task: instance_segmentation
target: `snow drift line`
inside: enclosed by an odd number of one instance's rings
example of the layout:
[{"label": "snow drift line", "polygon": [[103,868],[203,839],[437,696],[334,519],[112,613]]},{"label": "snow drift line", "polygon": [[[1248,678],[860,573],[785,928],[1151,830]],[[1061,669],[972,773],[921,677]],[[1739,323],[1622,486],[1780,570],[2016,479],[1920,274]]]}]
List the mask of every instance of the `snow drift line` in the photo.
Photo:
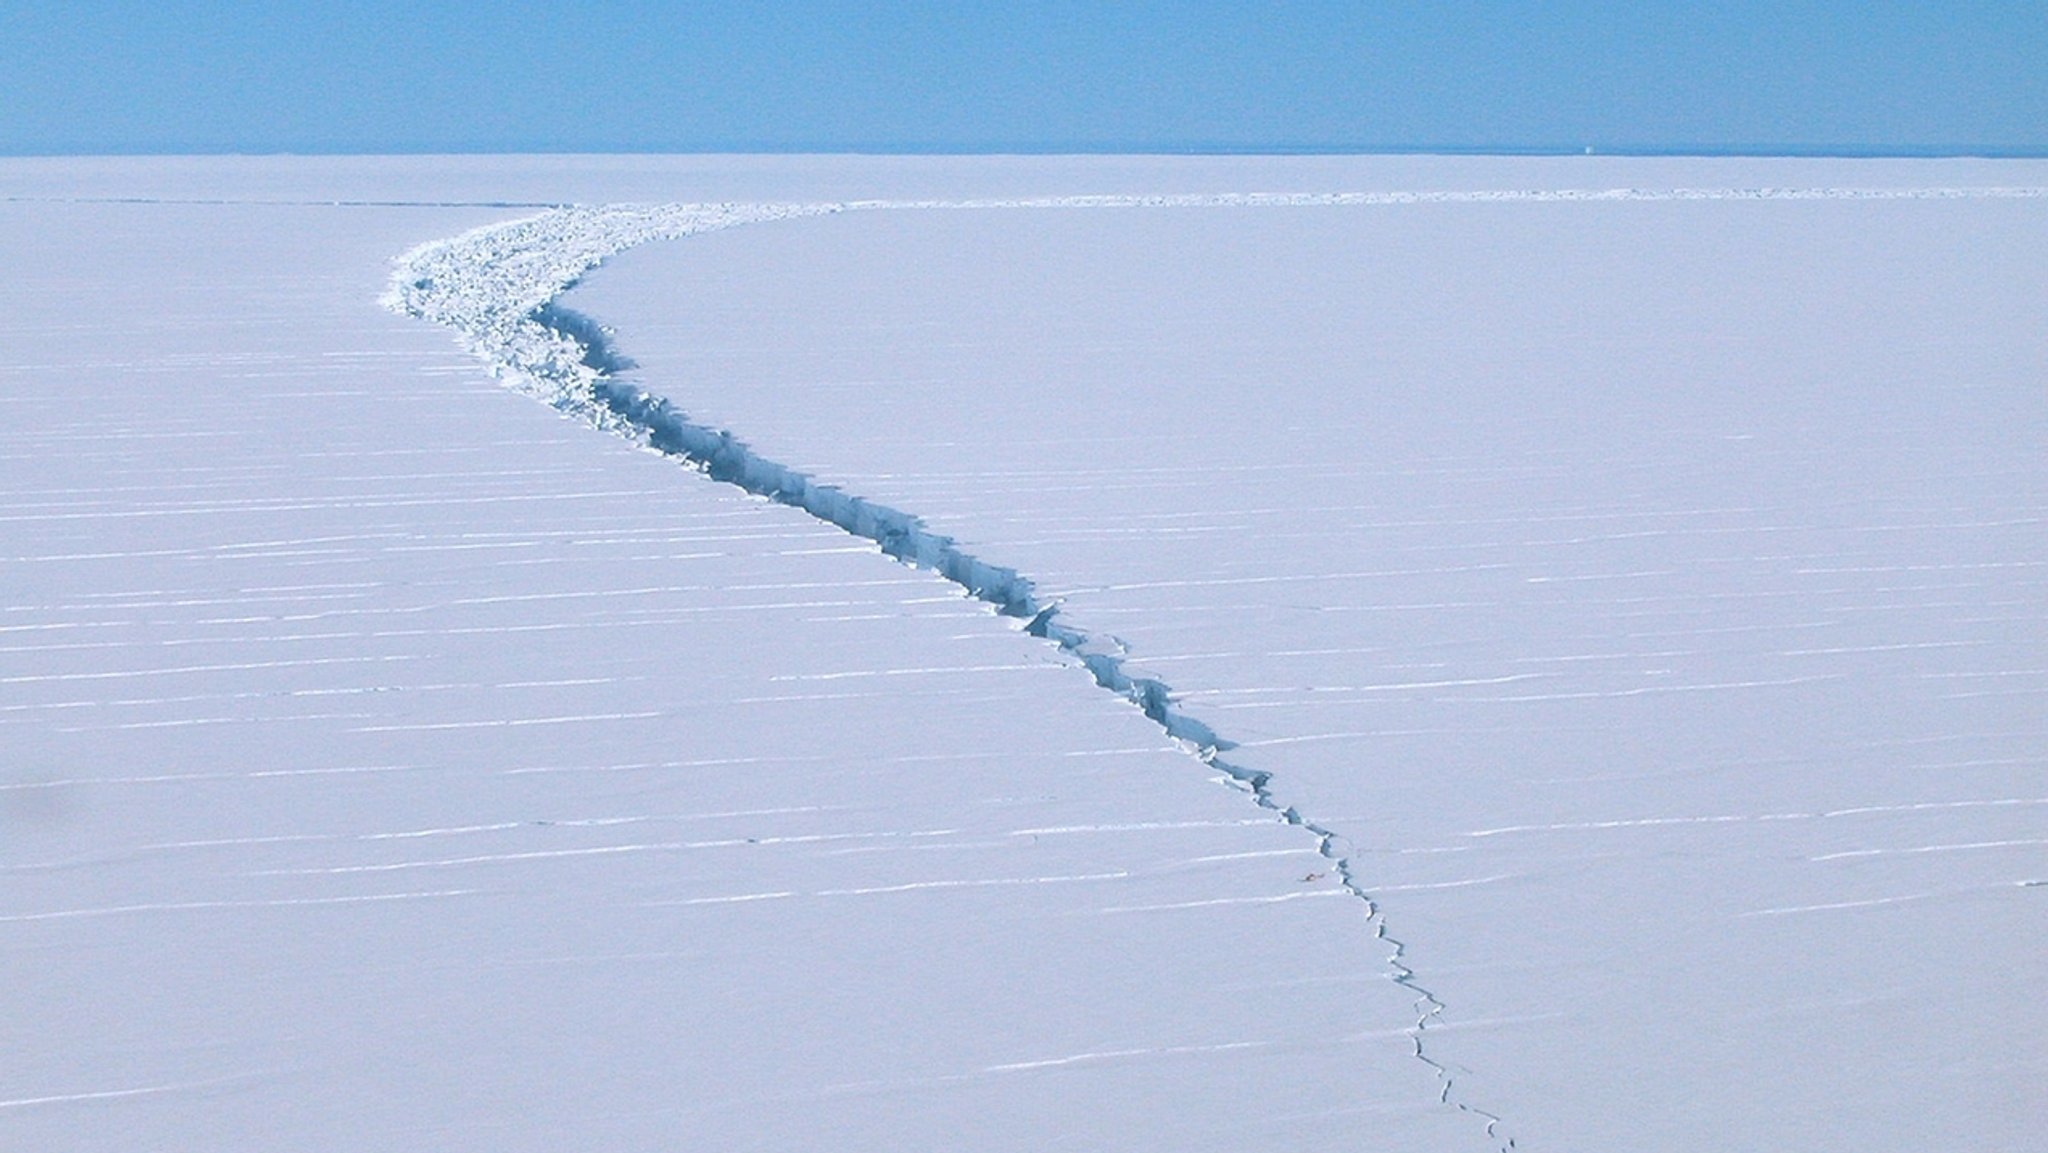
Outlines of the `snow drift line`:
[{"label": "snow drift line", "polygon": [[1066,197],[1027,200],[861,201],[813,204],[696,204],[562,208],[420,246],[399,258],[385,306],[450,327],[498,380],[561,411],[693,466],[713,479],[798,509],[869,541],[902,563],[934,571],[1075,658],[1101,687],[1129,701],[1185,749],[1244,790],[1257,805],[1312,836],[1346,892],[1363,903],[1374,935],[1387,949],[1392,978],[1417,996],[1412,1055],[1431,1068],[1439,1086],[1439,1101],[1484,1120],[1486,1133],[1506,1153],[1517,1145],[1500,1133],[1500,1118],[1454,1096],[1452,1072],[1425,1050],[1424,1034],[1446,1009],[1405,962],[1406,944],[1388,933],[1383,913],[1353,869],[1348,841],[1277,797],[1270,774],[1232,763],[1224,757],[1235,746],[1179,707],[1167,683],[1126,670],[1122,643],[1069,625],[1020,572],[973,556],[911,514],[867,500],[759,455],[729,432],[695,423],[664,398],[649,394],[619,375],[629,368],[599,324],[552,302],[608,256],[637,245],[747,224],[859,210],[1397,205],[1449,203],[1743,200],[1930,200],[2043,197],[2048,188],[1761,189],[1482,191]]}]

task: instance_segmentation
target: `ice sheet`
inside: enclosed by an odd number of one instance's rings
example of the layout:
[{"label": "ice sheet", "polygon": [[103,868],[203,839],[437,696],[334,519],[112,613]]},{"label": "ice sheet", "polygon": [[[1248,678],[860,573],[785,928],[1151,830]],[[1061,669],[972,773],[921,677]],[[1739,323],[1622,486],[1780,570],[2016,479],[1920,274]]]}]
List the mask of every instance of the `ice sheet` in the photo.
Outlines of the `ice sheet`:
[{"label": "ice sheet", "polygon": [[[1366,159],[366,159],[0,163],[7,302],[0,818],[7,885],[0,1143],[35,1148],[911,1148],[1290,1149],[2023,1147],[2040,1129],[2043,983],[2042,292],[2043,166],[2011,163]],[[543,326],[535,365],[564,372],[563,419],[488,380],[438,329],[378,309],[391,258],[413,246],[570,200],[758,204],[1270,193],[1365,194],[1342,204],[873,210],[784,218],[632,249],[567,297],[641,367],[616,381]],[[597,387],[646,388],[694,426],[735,431],[763,461],[902,513],[979,564],[1008,570],[1128,677],[1175,689],[1174,713],[1217,739],[1178,743],[1067,650],[841,529],[590,432]],[[554,282],[469,336],[518,337]],[[1291,814],[1263,808],[1202,752],[1266,781]],[[482,273],[524,275],[505,250]]]},{"label": "ice sheet", "polygon": [[[1922,1148],[1933,1142],[2021,1145],[2039,1128],[2043,1025],[2044,670],[2042,330],[2048,223],[2040,200],[1724,200],[844,213],[700,236],[623,254],[564,301],[613,330],[637,385],[797,471],[923,518],[974,556],[1024,572],[1068,620],[1125,642],[1133,671],[1155,677],[1316,823],[1338,833],[1421,982],[1444,1002],[1425,1044],[1455,1074],[1457,1098],[1497,1114],[1522,1148]],[[1875,187],[1870,170],[1848,163],[1824,174],[1832,188]],[[2039,166],[2011,165],[1994,184],[2038,184]]]}]

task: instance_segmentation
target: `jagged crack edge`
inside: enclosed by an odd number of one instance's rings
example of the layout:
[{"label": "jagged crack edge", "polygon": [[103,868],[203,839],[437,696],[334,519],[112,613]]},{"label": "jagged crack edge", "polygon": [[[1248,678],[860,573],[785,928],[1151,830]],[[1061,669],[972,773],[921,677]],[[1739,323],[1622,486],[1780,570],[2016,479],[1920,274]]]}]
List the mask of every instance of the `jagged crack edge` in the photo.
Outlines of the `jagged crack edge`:
[{"label": "jagged crack edge", "polygon": [[[1488,1137],[1497,1137],[1499,1117],[1453,1099],[1451,1070],[1426,1053],[1421,1033],[1444,1012],[1444,1003],[1420,983],[1405,959],[1406,944],[1388,933],[1382,911],[1357,876],[1341,836],[1275,797],[1270,773],[1235,764],[1222,755],[1235,747],[1203,722],[1179,710],[1170,686],[1155,678],[1130,674],[1121,655],[1125,646],[1114,637],[1098,638],[1060,619],[1060,605],[1042,601],[1030,580],[1009,567],[992,565],[961,550],[951,538],[932,531],[917,517],[845,492],[759,455],[729,433],[691,422],[666,400],[605,372],[593,378],[593,396],[651,448],[684,461],[714,479],[802,511],[878,545],[883,553],[907,565],[934,571],[1005,616],[1025,619],[1024,632],[1051,642],[1080,663],[1100,687],[1129,701],[1168,735],[1282,821],[1311,834],[1345,890],[1364,905],[1374,936],[1389,950],[1388,963],[1395,981],[1417,996],[1418,1021],[1411,1034],[1412,1055],[1432,1069],[1439,1085],[1439,1102],[1483,1119]],[[626,364],[599,328],[581,314],[549,304],[535,315],[558,332],[596,334],[584,361],[591,366]]]}]

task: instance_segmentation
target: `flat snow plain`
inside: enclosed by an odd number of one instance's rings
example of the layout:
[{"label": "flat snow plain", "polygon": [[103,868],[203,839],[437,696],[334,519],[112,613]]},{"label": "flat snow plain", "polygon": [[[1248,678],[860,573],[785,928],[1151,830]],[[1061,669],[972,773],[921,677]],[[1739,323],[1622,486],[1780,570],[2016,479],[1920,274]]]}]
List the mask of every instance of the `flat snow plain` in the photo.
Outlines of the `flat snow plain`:
[{"label": "flat snow plain", "polygon": [[[0,732],[2,1145],[35,1148],[2012,1149],[2040,1139],[2048,1074],[2048,779],[2047,558],[2048,198],[2048,165],[2016,163],[1523,160],[618,160],[10,161],[0,165],[6,286]],[[772,220],[631,247],[558,302],[608,327],[619,378],[798,473],[916,517],[977,560],[1014,570],[1119,673],[1173,688],[1172,722],[1231,744],[1206,763],[1059,647],[871,542],[589,428],[591,370],[506,382],[553,398],[571,421],[492,381],[443,329],[377,307],[400,252],[567,202],[843,204],[893,205]],[[1051,197],[1369,193],[1338,202],[1015,205]],[[484,271],[507,278],[562,248],[545,224]]]}]

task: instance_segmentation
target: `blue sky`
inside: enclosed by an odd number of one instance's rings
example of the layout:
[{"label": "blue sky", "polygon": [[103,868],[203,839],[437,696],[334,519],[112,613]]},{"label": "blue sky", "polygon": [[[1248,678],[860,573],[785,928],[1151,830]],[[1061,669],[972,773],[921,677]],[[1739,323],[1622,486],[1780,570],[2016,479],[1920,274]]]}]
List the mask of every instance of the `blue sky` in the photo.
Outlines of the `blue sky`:
[{"label": "blue sky", "polygon": [[1604,3],[1070,3],[1064,2],[699,4],[554,3],[150,4],[9,0],[0,7],[0,153],[151,152],[686,151],[943,151],[1578,150],[2048,153],[2048,3]]}]

